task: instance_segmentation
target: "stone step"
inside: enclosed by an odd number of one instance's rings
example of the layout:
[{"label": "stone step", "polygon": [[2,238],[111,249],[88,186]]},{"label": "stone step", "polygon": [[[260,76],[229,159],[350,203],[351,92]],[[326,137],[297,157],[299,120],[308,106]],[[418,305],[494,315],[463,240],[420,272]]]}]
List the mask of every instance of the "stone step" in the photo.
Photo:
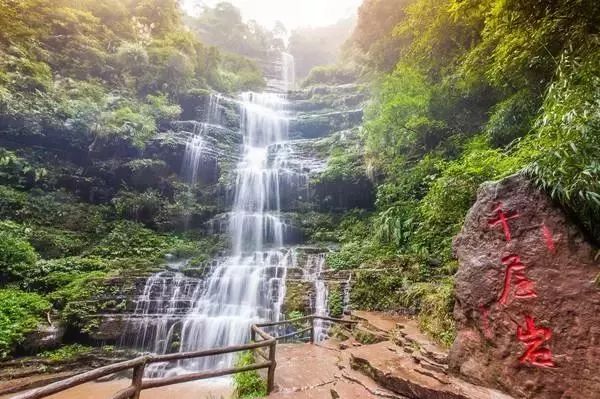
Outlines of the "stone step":
[{"label": "stone step", "polygon": [[448,363],[448,351],[431,341],[426,335],[421,332],[415,319],[405,318],[404,321],[398,323],[396,328],[390,335],[392,342],[401,347],[406,348],[411,348],[415,351],[420,353],[421,357],[427,358],[430,362],[438,364],[447,365]]},{"label": "stone step", "polygon": [[410,354],[406,353],[389,340],[375,344],[347,349],[350,356],[350,362],[353,368],[362,372],[370,377],[378,384],[398,394],[411,399],[511,399],[511,397],[493,389],[477,386],[451,376],[432,367],[424,367],[422,362],[417,360]]},{"label": "stone step", "polygon": [[372,344],[389,340],[388,334],[380,331],[376,329],[369,328],[369,325],[358,324],[353,328],[352,333],[354,338],[359,342],[363,344]]}]

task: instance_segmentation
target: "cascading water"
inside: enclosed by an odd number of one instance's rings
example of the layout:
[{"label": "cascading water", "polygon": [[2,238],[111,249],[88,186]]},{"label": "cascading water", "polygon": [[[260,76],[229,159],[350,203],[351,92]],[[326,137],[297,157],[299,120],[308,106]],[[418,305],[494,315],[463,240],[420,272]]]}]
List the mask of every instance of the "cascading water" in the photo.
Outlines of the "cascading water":
[{"label": "cascading water", "polygon": [[282,80],[284,83],[286,92],[295,88],[295,67],[294,58],[291,54],[284,52],[282,55]]},{"label": "cascading water", "polygon": [[[304,268],[304,280],[311,282],[314,286],[314,290],[313,313],[322,316],[328,316],[328,290],[325,282],[322,278],[322,274],[325,264],[326,257],[324,253],[319,254],[312,254],[308,256],[306,264]],[[327,338],[327,332],[329,327],[329,323],[320,319],[314,319],[314,337],[317,342],[321,341]]]},{"label": "cascading water", "polygon": [[[284,246],[290,228],[281,216],[281,204],[280,185],[293,186],[300,181],[307,182],[307,178],[291,171],[286,160],[289,148],[285,143],[288,138],[288,122],[285,96],[277,93],[244,93],[238,103],[241,110],[241,129],[244,140],[244,151],[235,173],[235,196],[232,209],[227,216],[227,229],[232,242],[231,255],[214,260],[204,284],[196,279],[194,285],[178,271],[160,273],[148,279],[143,293],[138,299],[135,317],[139,320],[126,334],[138,336],[133,344],[142,350],[163,353],[175,351],[190,351],[246,343],[249,339],[250,325],[260,320],[278,320],[285,292],[286,271],[293,263],[293,249]],[[147,369],[148,376],[154,377],[229,366],[233,363],[233,354],[215,357],[180,361],[176,367],[159,364]],[[184,174],[192,185],[196,182],[202,151],[202,131],[196,131],[188,144],[184,161]],[[218,112],[220,97],[214,96],[209,103],[207,123],[219,123]],[[288,78],[290,66],[283,68],[288,71],[284,79]],[[294,60],[287,57],[288,64]]]}]

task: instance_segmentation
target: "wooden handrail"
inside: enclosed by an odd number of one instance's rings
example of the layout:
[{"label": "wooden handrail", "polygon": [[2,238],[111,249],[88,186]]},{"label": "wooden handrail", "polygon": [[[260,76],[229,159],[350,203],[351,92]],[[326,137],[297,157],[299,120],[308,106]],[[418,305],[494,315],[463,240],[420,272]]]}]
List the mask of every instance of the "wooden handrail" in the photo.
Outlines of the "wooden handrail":
[{"label": "wooden handrail", "polygon": [[256,370],[270,367],[272,362],[266,361],[268,362],[256,363],[251,365],[238,367],[228,368],[219,370],[186,374],[157,379],[152,379],[144,381],[142,385],[142,389],[149,389],[186,382],[223,376],[243,372]]},{"label": "wooden handrail", "polygon": [[303,334],[306,332],[311,331],[313,328],[313,326],[297,331],[281,336],[279,336],[275,338],[277,341],[295,336]]},{"label": "wooden handrail", "polygon": [[[139,399],[142,390],[186,382],[228,375],[267,368],[267,392],[271,393],[274,389],[274,377],[276,365],[276,345],[279,340],[303,334],[307,331],[311,331],[311,343],[314,343],[314,320],[318,319],[341,323],[356,324],[356,321],[333,318],[326,316],[311,315],[283,321],[252,324],[251,329],[252,342],[247,344],[224,347],[198,351],[158,355],[146,355],[133,359],[98,368],[24,393],[13,397],[12,399],[40,399],[106,376],[127,370],[133,369],[132,384],[116,393],[112,399]],[[257,351],[265,361],[249,365],[222,369],[214,371],[206,371],[156,379],[143,379],[144,369],[148,364],[159,363],[240,352],[247,350]],[[301,322],[310,319],[311,326],[295,332],[281,336],[275,337],[264,331],[261,327],[277,326]],[[268,348],[268,353],[262,353],[261,348]],[[257,340],[257,334],[261,339]]]},{"label": "wooden handrail", "polygon": [[85,383],[119,372],[127,370],[144,363],[147,361],[147,355],[130,360],[102,367],[80,374],[74,376],[25,393],[14,397],[11,399],[36,399],[45,397]]}]

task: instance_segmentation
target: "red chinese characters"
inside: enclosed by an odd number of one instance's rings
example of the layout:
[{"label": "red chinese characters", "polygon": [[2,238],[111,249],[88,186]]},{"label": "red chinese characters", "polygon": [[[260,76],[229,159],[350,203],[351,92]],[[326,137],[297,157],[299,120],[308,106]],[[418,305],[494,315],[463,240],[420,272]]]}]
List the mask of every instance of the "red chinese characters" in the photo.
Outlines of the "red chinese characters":
[{"label": "red chinese characters", "polygon": [[506,241],[511,241],[511,234],[510,227],[508,221],[519,217],[519,214],[515,212],[511,212],[505,213],[502,208],[503,208],[503,204],[499,203],[497,207],[495,207],[493,211],[497,215],[493,218],[488,220],[488,224],[493,227],[498,225],[502,226],[503,231]]},{"label": "red chinese characters", "polygon": [[548,249],[551,253],[555,253],[556,251],[555,243],[554,242],[554,238],[551,231],[548,226],[544,223],[542,225],[542,235],[544,238],[544,240]]},{"label": "red chinese characters", "polygon": [[[522,364],[543,367],[555,367],[550,349],[546,345],[552,336],[551,328],[535,327],[534,318],[528,315],[525,318],[525,327],[518,325],[517,330],[517,339],[526,345],[526,350],[518,360]],[[520,299],[534,298],[538,296],[536,291],[534,282],[527,277],[525,265],[518,254],[511,254],[501,259],[502,264],[506,267],[502,289],[497,301],[502,305],[508,304],[509,298]],[[493,208],[494,216],[488,220],[488,225],[492,227],[501,226],[506,242],[510,242],[512,238],[509,221],[519,217],[518,211],[503,211],[503,205],[501,202]],[[556,249],[554,243],[554,239],[549,228],[543,222],[542,227],[542,236],[549,251],[553,253]],[[491,337],[489,325],[489,310],[480,305],[480,311],[483,324],[483,332],[486,337]]]},{"label": "red chinese characters", "polygon": [[526,316],[525,319],[526,325],[524,329],[520,324],[517,328],[517,338],[526,345],[526,350],[519,359],[521,364],[529,364],[542,367],[553,367],[555,366],[550,349],[544,346],[547,341],[549,341],[552,335],[551,329],[544,327],[536,327],[534,320],[531,316]]},{"label": "red chinese characters", "polygon": [[504,305],[507,304],[513,281],[514,283],[514,297],[520,299],[538,297],[534,289],[534,283],[526,277],[525,270],[526,268],[518,255],[510,255],[502,258],[502,263],[506,265],[506,269],[502,293],[499,298],[499,302]]}]

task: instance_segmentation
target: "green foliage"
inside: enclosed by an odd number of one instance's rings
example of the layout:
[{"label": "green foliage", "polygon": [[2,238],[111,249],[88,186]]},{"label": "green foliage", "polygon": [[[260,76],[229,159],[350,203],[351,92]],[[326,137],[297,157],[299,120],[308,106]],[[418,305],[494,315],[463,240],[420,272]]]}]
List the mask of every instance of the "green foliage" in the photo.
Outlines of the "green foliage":
[{"label": "green foliage", "polygon": [[418,317],[419,325],[422,330],[429,334],[440,343],[448,347],[451,345],[455,337],[455,325],[452,313],[454,306],[454,290],[453,279],[449,278],[445,278],[438,281],[416,283],[409,285],[406,291],[402,293],[400,298],[403,305],[409,307],[415,307],[419,312]]},{"label": "green foliage", "polygon": [[54,362],[62,362],[75,360],[80,357],[84,356],[92,352],[92,347],[86,346],[79,344],[72,344],[70,345],[66,345],[59,348],[51,351],[47,351],[40,353],[40,356]]},{"label": "green foliage", "polygon": [[349,44],[355,49],[355,57],[365,64],[370,68],[377,70],[390,70],[395,65],[398,53],[401,43],[397,38],[392,35],[392,31],[400,19],[404,16],[406,5],[410,2],[407,0],[390,0],[386,1],[378,0],[365,0],[359,9],[357,25],[352,36]]},{"label": "green foliage", "polygon": [[561,60],[555,82],[550,86],[533,135],[527,137],[520,145],[520,154],[533,160],[526,172],[533,177],[534,181],[575,214],[581,222],[596,238],[600,238],[600,139],[599,131],[600,125],[600,80],[598,76],[600,54],[597,50],[581,61],[568,55]]},{"label": "green foliage", "polygon": [[253,90],[257,90],[263,88],[266,84],[261,69],[253,62],[247,59],[234,54],[222,54],[221,66],[217,72],[217,77],[213,84],[214,88],[223,92],[231,92]]},{"label": "green foliage", "polygon": [[[358,23],[347,55],[361,67],[363,76],[376,76],[374,101],[366,115],[364,134],[367,168],[377,180],[376,212],[356,223],[371,230],[372,234],[357,233],[340,236],[341,250],[328,256],[328,263],[337,268],[363,266],[352,294],[357,304],[369,308],[407,307],[419,311],[420,327],[445,344],[452,342],[452,275],[456,269],[451,250],[452,237],[459,231],[481,183],[523,171],[567,209],[596,240],[600,239],[599,115],[600,93],[598,40],[595,27],[600,19],[600,9],[594,2],[490,0],[411,0],[368,0],[360,9]],[[422,259],[417,267],[400,266],[400,254],[410,254]],[[367,270],[383,263],[399,266],[372,273]],[[336,169],[355,168],[354,161],[341,159]],[[378,291],[390,293],[387,297],[375,295]]]},{"label": "green foliage", "polygon": [[45,260],[41,260],[27,270],[27,274],[22,279],[21,284],[25,289],[41,292],[51,292],[67,285],[82,274],[95,271],[109,271],[114,263],[102,258],[93,257],[67,257],[59,259]]},{"label": "green foliage", "polygon": [[433,150],[439,144],[443,130],[443,123],[432,120],[427,116],[432,93],[426,78],[416,69],[407,65],[399,64],[391,74],[384,77],[379,87],[376,103],[371,106],[367,113],[367,121],[365,128],[368,161],[375,167],[380,168],[386,172],[395,171],[399,162],[418,156],[422,156],[427,152]]},{"label": "green foliage", "polygon": [[28,274],[29,270],[35,263],[38,257],[34,249],[26,239],[11,232],[5,231],[0,231],[0,283],[5,284],[11,282],[22,280]]},{"label": "green foliage", "polygon": [[37,168],[22,158],[18,156],[13,152],[0,148],[0,180],[8,183],[13,186],[19,187],[39,181],[46,173],[45,168]]},{"label": "green foliage", "polygon": [[319,180],[323,182],[330,181],[354,181],[365,174],[364,173],[361,155],[350,148],[335,147],[331,151],[327,162],[327,166],[325,171],[319,175]]},{"label": "green foliage", "polygon": [[123,218],[143,223],[149,226],[156,225],[156,219],[160,213],[167,205],[167,201],[162,197],[157,190],[149,189],[141,193],[126,190],[122,190],[112,199],[117,215]]},{"label": "green foliage", "polygon": [[285,34],[285,28],[281,25],[276,26],[273,31],[269,31],[259,25],[255,21],[243,22],[240,10],[228,2],[219,2],[213,7],[205,6],[198,18],[188,18],[187,24],[200,35],[202,39],[211,45],[220,47],[229,52],[239,54],[253,58],[261,58],[268,50],[281,50],[284,46],[281,36]]},{"label": "green foliage", "polygon": [[495,105],[486,126],[485,131],[490,137],[491,144],[497,147],[503,147],[509,144],[514,140],[527,134],[532,127],[534,119],[539,107],[538,98],[527,90],[522,90]]},{"label": "green foliage", "polygon": [[49,227],[37,227],[29,229],[29,241],[42,258],[58,258],[66,256],[71,256],[80,254],[87,246],[87,241],[81,237],[80,233]]},{"label": "green foliage", "polygon": [[351,65],[350,66],[344,65],[328,65],[324,66],[318,66],[311,69],[306,78],[302,83],[302,87],[306,87],[320,85],[341,85],[355,82],[358,77],[358,73],[355,67]]},{"label": "green foliage", "polygon": [[341,317],[343,314],[343,293],[340,286],[334,289],[329,291],[328,299],[328,303],[327,303],[329,315],[332,317],[337,318]]},{"label": "green foliage", "polygon": [[336,236],[343,244],[339,251],[332,252],[328,253],[326,258],[327,266],[333,269],[337,270],[357,268],[369,260],[382,259],[387,259],[390,255],[390,248],[372,240],[372,231],[367,214],[355,212],[346,215],[341,221],[336,230]]},{"label": "green foliage", "polygon": [[97,271],[78,275],[65,286],[50,294],[48,297],[61,312],[61,319],[69,325],[74,327],[85,333],[91,331],[97,327],[97,320],[91,317],[96,314],[105,307],[109,307],[113,304],[109,301],[102,302],[94,300],[101,297],[106,291],[112,288],[105,286],[105,279],[109,276],[104,272]]},{"label": "green foliage", "polygon": [[407,278],[402,272],[401,268],[388,267],[381,269],[358,270],[352,283],[352,290],[350,296],[350,301],[354,309],[376,310],[380,311],[396,309],[400,307],[400,295],[409,282]]},{"label": "green foliage", "polygon": [[290,320],[303,317],[304,315],[301,311],[295,310],[292,311],[287,314],[286,320]]},{"label": "green foliage", "polygon": [[[58,128],[62,136],[70,136],[69,145],[83,150],[96,148],[103,141],[123,140],[141,149],[164,123],[179,116],[182,108],[172,102],[188,91],[211,86],[225,91],[235,91],[263,85],[262,74],[254,63],[242,57],[222,55],[219,49],[206,47],[182,23],[177,1],[148,0],[140,4],[132,0],[110,0],[103,2],[61,0],[57,3],[38,0],[4,1],[0,13],[3,28],[0,43],[0,126],[14,134],[54,134],[53,128]],[[0,166],[6,157],[0,156]]]},{"label": "green foliage", "polygon": [[0,358],[7,357],[24,338],[30,332],[35,330],[42,321],[44,313],[50,310],[51,306],[49,302],[39,295],[34,293],[28,293],[8,288],[10,289],[0,289]]},{"label": "green foliage", "polygon": [[[233,375],[233,382],[235,389],[235,394],[238,399],[248,399],[261,398],[267,395],[267,389],[266,382],[257,371],[248,371],[239,373]],[[256,360],[253,351],[240,352],[236,363],[236,367],[241,367],[255,364]]]},{"label": "green foliage", "polygon": [[447,259],[451,258],[450,250],[452,237],[459,232],[467,212],[476,199],[477,188],[485,181],[498,179],[514,173],[524,166],[519,159],[497,149],[490,149],[485,136],[474,138],[465,148],[464,155],[459,159],[447,163],[439,168],[443,170],[439,176],[430,186],[429,190],[420,202],[418,208],[421,219],[413,244],[421,251]]},{"label": "green foliage", "polygon": [[18,211],[25,207],[27,200],[27,194],[23,192],[19,191],[7,186],[0,185],[0,217],[5,218],[14,218],[17,214]]},{"label": "green foliage", "polygon": [[108,233],[95,248],[90,251],[90,255],[113,258],[141,257],[153,259],[158,257],[166,252],[175,243],[170,237],[158,234],[136,223],[128,221],[118,221],[111,225]]}]

